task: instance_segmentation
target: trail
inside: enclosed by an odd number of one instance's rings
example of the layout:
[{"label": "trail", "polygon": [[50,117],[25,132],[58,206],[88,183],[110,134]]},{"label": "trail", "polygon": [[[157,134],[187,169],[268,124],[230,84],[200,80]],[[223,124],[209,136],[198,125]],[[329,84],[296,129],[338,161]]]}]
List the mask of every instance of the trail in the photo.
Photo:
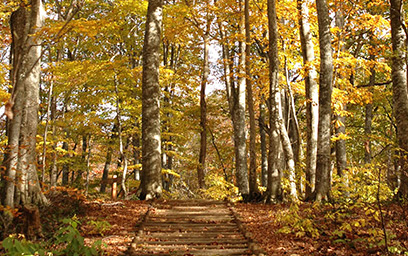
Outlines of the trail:
[{"label": "trail", "polygon": [[137,256],[160,255],[182,255],[186,256],[195,255],[217,255],[221,256],[228,255],[264,255],[252,240],[231,206],[227,202],[204,200],[166,200],[154,202],[138,226],[137,236],[134,239],[126,255]]}]

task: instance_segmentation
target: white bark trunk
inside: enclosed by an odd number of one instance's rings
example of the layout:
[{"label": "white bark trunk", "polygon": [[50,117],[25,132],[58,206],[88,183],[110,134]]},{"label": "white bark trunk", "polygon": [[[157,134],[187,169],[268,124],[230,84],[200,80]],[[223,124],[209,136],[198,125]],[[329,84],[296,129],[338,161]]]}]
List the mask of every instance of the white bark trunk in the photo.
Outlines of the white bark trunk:
[{"label": "white bark trunk", "polygon": [[270,125],[269,142],[268,165],[268,175],[267,202],[276,203],[282,199],[281,190],[281,172],[279,167],[280,151],[280,143],[278,121],[279,113],[278,115],[279,108],[278,104],[280,101],[280,95],[278,85],[279,64],[278,53],[278,37],[276,13],[276,0],[268,0],[269,49],[269,91],[270,95],[269,102],[269,119]]},{"label": "white bark trunk", "polygon": [[400,148],[402,149],[400,152],[400,164],[401,168],[400,175],[401,184],[398,192],[398,196],[406,200],[408,197],[408,149],[408,107],[407,70],[406,57],[407,47],[405,43],[407,39],[407,35],[405,33],[401,22],[403,21],[402,16],[403,9],[402,8],[403,0],[391,0],[390,2],[392,42],[393,51],[392,58],[392,72],[393,90],[394,112],[397,128],[397,136]]},{"label": "white bark trunk", "polygon": [[300,35],[302,50],[303,60],[306,70],[305,78],[306,100],[307,135],[306,164],[306,180],[305,197],[310,198],[314,189],[316,169],[317,153],[318,118],[318,96],[317,73],[313,64],[314,58],[315,60],[313,45],[309,21],[309,15],[308,0],[298,0],[300,30]]},{"label": "white bark trunk", "polygon": [[326,0],[316,0],[318,18],[319,34],[320,62],[319,95],[319,113],[318,136],[317,158],[316,179],[316,201],[328,200],[330,196],[331,182],[330,174],[331,166],[330,161],[331,117],[331,99],[332,91],[333,69],[331,38],[330,26],[331,22],[329,15],[328,6]]},{"label": "white bark trunk", "polygon": [[162,191],[162,175],[161,170],[162,166],[161,159],[161,143],[160,120],[160,95],[159,74],[160,48],[162,21],[162,0],[149,0],[149,4],[148,8],[144,43],[143,50],[143,67],[142,90],[142,164],[141,193],[140,198],[145,200],[161,197]]},{"label": "white bark trunk", "polygon": [[43,12],[41,0],[32,0],[30,8],[21,7],[14,12],[11,17],[12,37],[13,41],[12,46],[13,69],[11,78],[13,87],[10,100],[8,103],[11,109],[7,114],[9,119],[8,133],[8,147],[7,158],[5,159],[6,167],[6,174],[4,204],[13,207],[31,203],[39,205],[47,203],[46,199],[42,193],[39,184],[36,165],[36,141],[38,118],[39,87],[40,77],[41,43],[39,39],[31,34],[38,32],[43,23]]}]

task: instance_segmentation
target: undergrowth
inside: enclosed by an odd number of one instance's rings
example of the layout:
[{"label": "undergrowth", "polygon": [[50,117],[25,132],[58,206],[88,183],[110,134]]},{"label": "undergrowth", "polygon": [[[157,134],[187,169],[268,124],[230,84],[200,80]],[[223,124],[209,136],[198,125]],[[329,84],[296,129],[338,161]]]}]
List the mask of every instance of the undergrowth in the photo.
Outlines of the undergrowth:
[{"label": "undergrowth", "polygon": [[14,256],[15,255],[37,255],[41,256],[58,255],[88,256],[99,255],[102,251],[102,244],[101,240],[95,242],[93,245],[89,246],[85,245],[84,240],[78,230],[80,223],[75,215],[72,219],[62,219],[63,226],[55,233],[55,237],[45,241],[34,242],[26,240],[23,235],[11,235],[2,241],[2,246],[6,255]]}]

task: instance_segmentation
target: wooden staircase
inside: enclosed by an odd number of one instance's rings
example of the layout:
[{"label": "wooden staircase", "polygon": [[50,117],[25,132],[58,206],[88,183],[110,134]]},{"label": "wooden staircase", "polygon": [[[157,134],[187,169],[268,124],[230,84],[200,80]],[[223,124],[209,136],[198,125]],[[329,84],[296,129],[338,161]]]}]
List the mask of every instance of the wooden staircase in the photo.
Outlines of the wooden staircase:
[{"label": "wooden staircase", "polygon": [[195,255],[205,255],[209,256],[216,255],[222,256],[227,255],[265,255],[252,240],[239,220],[232,207],[228,203],[220,201],[200,200],[166,200],[154,202],[138,226],[138,231],[128,251],[127,255],[137,256],[160,255],[182,255],[186,256]]}]

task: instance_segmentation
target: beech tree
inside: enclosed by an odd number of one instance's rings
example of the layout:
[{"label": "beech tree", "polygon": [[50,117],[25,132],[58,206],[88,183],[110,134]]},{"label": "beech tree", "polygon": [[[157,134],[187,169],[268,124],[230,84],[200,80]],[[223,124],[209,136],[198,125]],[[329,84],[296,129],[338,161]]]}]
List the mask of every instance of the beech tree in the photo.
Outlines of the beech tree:
[{"label": "beech tree", "polygon": [[6,168],[5,176],[2,179],[4,189],[3,198],[3,204],[12,208],[21,205],[33,204],[40,205],[46,204],[47,200],[41,191],[37,173],[36,146],[37,125],[38,123],[40,68],[41,54],[41,41],[35,33],[39,31],[43,25],[44,13],[41,0],[32,0],[29,5],[20,7],[12,13],[10,20],[12,39],[11,55],[12,61],[11,83],[13,87],[11,91],[11,96],[5,107],[8,120],[7,132],[8,142],[6,157],[3,163]]},{"label": "beech tree", "polygon": [[306,151],[306,174],[305,197],[310,199],[314,188],[316,169],[317,146],[318,124],[318,95],[317,74],[313,64],[314,58],[314,51],[312,39],[312,34],[310,30],[308,0],[297,0],[299,15],[300,30],[299,28],[303,60],[305,67],[305,80],[306,102],[306,120],[307,124],[306,139],[307,146]]},{"label": "beech tree", "polygon": [[244,0],[245,32],[245,42],[246,46],[245,53],[245,65],[246,81],[247,101],[249,117],[249,189],[251,196],[255,196],[258,192],[257,173],[256,174],[257,165],[256,142],[256,126],[254,101],[253,88],[250,71],[251,36],[250,15],[250,10],[249,0]]},{"label": "beech tree", "polygon": [[400,162],[401,170],[400,174],[401,184],[398,192],[398,196],[406,200],[408,197],[408,122],[408,102],[407,79],[407,65],[406,58],[407,46],[406,42],[407,38],[407,34],[406,28],[403,23],[402,15],[403,9],[402,0],[390,0],[391,25],[392,45],[393,54],[392,55],[392,75],[393,91],[394,113],[396,121],[397,131],[397,137],[400,149],[399,151],[400,155]]},{"label": "beech tree", "polygon": [[[246,81],[245,77],[246,45],[245,40],[238,40],[236,49],[231,52],[229,38],[228,38],[223,25],[219,21],[221,41],[224,41],[222,45],[222,53],[224,61],[223,63],[225,76],[226,92],[229,105],[229,110],[232,122],[234,143],[235,163],[235,169],[236,181],[239,191],[245,200],[249,199],[249,186],[247,160],[246,133],[246,117],[245,113],[246,107]],[[239,6],[238,27],[237,34],[244,38],[245,34],[245,26],[244,3],[242,0]],[[234,53],[237,53],[238,65],[234,67]],[[233,72],[236,67],[236,73]]]},{"label": "beech tree", "polygon": [[143,67],[142,90],[142,171],[140,189],[140,198],[145,200],[161,197],[162,192],[161,155],[160,113],[160,97],[159,74],[160,52],[160,44],[162,21],[162,0],[149,0],[143,50]]},{"label": "beech tree", "polygon": [[268,188],[267,186],[268,196],[267,201],[270,202],[275,203],[281,199],[281,173],[279,168],[280,150],[279,125],[277,122],[278,116],[280,97],[278,82],[279,69],[278,48],[278,33],[277,28],[276,5],[276,0],[268,0],[268,17],[269,39],[269,95],[269,141],[268,164]]},{"label": "beech tree", "polygon": [[333,72],[333,66],[330,25],[331,21],[326,0],[316,0],[318,20],[319,32],[320,64],[319,91],[319,112],[318,135],[317,161],[315,191],[316,189],[316,201],[328,200],[330,196],[331,180],[330,176],[331,172],[330,155],[331,149],[330,145],[331,133],[331,104]]}]

